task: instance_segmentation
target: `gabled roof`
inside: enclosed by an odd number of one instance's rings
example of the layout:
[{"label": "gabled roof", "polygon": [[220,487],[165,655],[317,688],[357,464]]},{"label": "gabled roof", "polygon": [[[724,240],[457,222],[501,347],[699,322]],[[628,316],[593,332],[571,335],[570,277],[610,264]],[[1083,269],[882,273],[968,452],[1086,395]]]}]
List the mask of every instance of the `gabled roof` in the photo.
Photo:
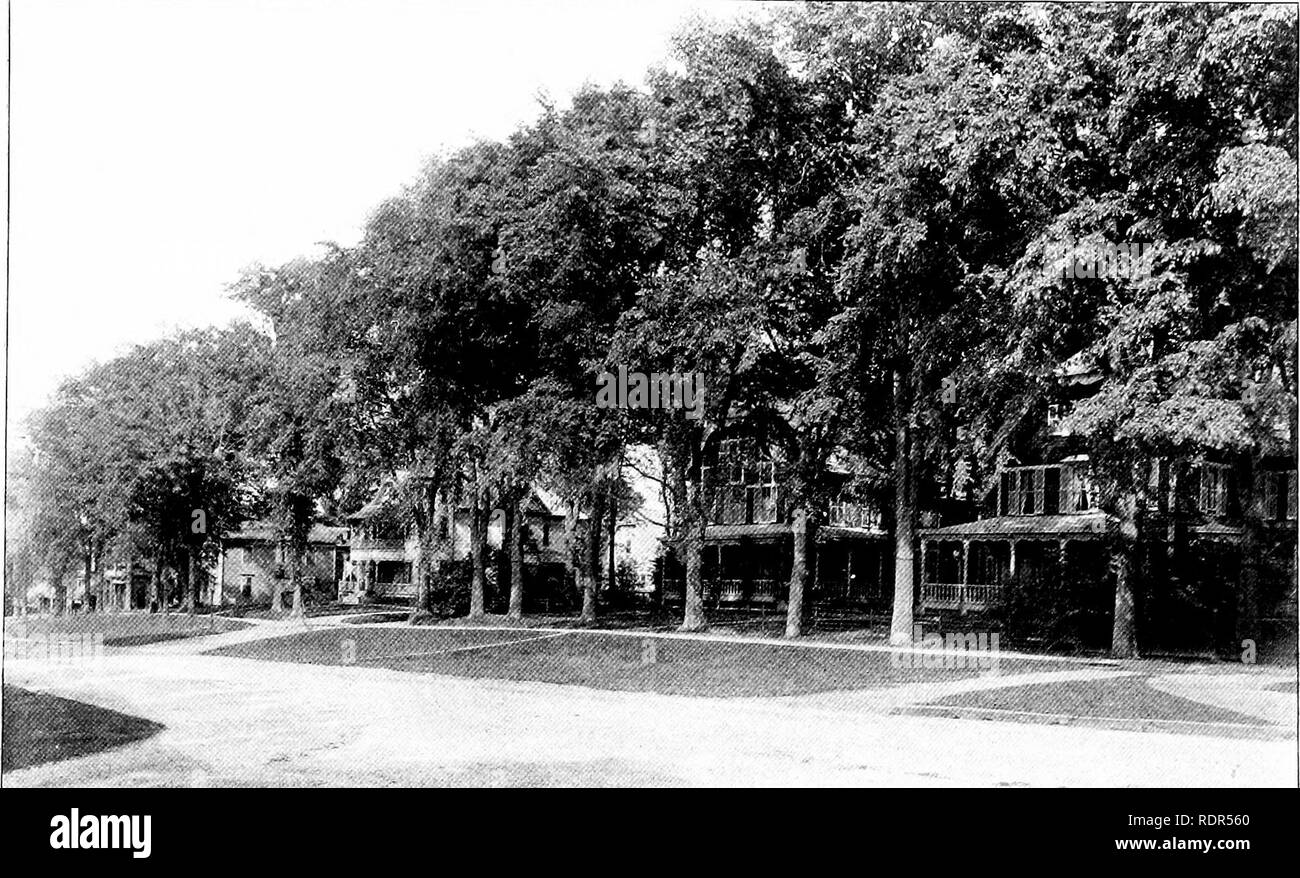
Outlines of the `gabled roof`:
[{"label": "gabled roof", "polygon": [[[244,523],[237,531],[224,533],[223,539],[229,541],[238,540],[264,542],[278,542],[282,537],[273,523],[258,521]],[[350,531],[347,527],[318,524],[311,526],[308,536],[308,544],[329,544],[334,545],[347,542]]]},{"label": "gabled roof", "polygon": [[1076,353],[1059,364],[1054,371],[1055,376],[1065,384],[1088,384],[1095,383],[1103,377],[1100,363],[1097,356],[1089,351],[1084,350]]},{"label": "gabled roof", "polygon": [[[396,478],[387,479],[378,487],[370,500],[358,510],[345,517],[350,521],[364,521],[378,515],[387,509],[393,501],[395,493],[410,476],[406,473],[399,473]],[[555,518],[563,518],[565,505],[554,492],[534,484],[531,495],[526,502],[527,513]],[[470,508],[468,501],[463,498],[457,504],[457,510],[466,510]],[[584,520],[589,516],[584,514],[580,517]]]},{"label": "gabled roof", "polygon": [[525,507],[527,513],[538,514],[560,519],[565,516],[564,510],[565,506],[554,493],[540,486],[534,485],[530,496]]},{"label": "gabled roof", "polygon": [[374,517],[384,511],[392,501],[393,496],[400,484],[406,480],[407,472],[398,472],[396,478],[385,478],[376,490],[369,501],[356,511],[346,516],[348,521],[363,521]]}]

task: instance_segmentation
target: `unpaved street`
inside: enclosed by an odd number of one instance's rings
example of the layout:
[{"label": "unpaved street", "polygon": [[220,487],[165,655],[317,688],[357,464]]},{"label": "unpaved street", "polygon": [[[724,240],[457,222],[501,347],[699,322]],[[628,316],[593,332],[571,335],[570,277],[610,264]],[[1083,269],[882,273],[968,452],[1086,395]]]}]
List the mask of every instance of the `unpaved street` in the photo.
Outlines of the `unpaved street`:
[{"label": "unpaved street", "polygon": [[9,773],[6,785],[503,785],[633,784],[638,785],[952,785],[1219,786],[1296,785],[1296,742],[896,715],[887,711],[908,699],[907,693],[833,693],[773,699],[690,698],[524,682],[461,679],[369,668],[302,665],[201,655],[197,650],[270,632],[237,632],[190,643],[111,654],[96,668],[10,663],[5,682],[69,697],[164,723],[166,729],[153,738],[113,751]]}]

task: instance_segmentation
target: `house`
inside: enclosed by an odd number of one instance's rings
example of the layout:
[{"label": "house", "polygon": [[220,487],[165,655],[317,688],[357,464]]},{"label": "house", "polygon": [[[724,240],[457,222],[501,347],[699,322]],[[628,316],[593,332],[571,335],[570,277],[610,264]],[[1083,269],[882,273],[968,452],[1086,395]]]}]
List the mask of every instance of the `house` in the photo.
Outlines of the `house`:
[{"label": "house", "polygon": [[[215,605],[229,605],[270,600],[275,580],[280,580],[282,592],[289,594],[288,545],[274,526],[265,522],[248,522],[237,531],[223,534],[216,568],[212,573],[213,590],[212,601]],[[303,573],[305,590],[334,595],[348,562],[350,531],[348,527],[314,524],[309,531],[307,551]]]},{"label": "house", "polygon": [[[149,606],[151,574],[143,565],[138,563],[132,564],[128,575],[127,563],[119,563],[105,568],[104,574],[106,599],[111,600],[113,607],[130,609],[143,608]],[[210,597],[210,587],[206,581],[204,585],[205,593],[200,597],[206,602]]]},{"label": "house", "polygon": [[[1057,399],[1030,409],[1006,436],[1003,461],[968,504],[951,504],[946,510],[973,510],[964,520],[944,521],[919,530],[921,562],[917,606],[922,615],[993,614],[1003,622],[1019,613],[1037,613],[1063,637],[1098,649],[1109,645],[1114,608],[1114,577],[1111,560],[1120,522],[1103,508],[1086,443],[1060,428],[1063,415],[1094,390],[1101,377],[1096,365],[1074,356],[1057,370]],[[1293,458],[1283,455],[1265,458],[1253,473],[1243,472],[1242,461],[1209,453],[1149,459],[1135,490],[1139,498],[1134,574],[1138,581],[1138,629],[1145,649],[1232,652],[1241,596],[1243,565],[1251,563],[1258,572],[1259,618],[1295,620],[1296,472]]]},{"label": "house", "polygon": [[[340,600],[354,604],[365,598],[411,600],[416,592],[415,572],[418,568],[421,550],[417,533],[397,506],[398,490],[407,476],[400,473],[397,478],[385,482],[366,505],[347,517],[352,533],[349,561],[340,579]],[[533,486],[523,504],[524,521],[523,542],[525,564],[540,572],[550,572],[564,564],[566,544],[565,519],[559,499],[539,486]],[[471,557],[471,507],[461,501],[450,516],[438,515],[440,529],[434,540],[438,547],[438,562],[461,563]],[[504,547],[505,511],[497,507],[489,512],[486,533],[489,551],[498,552]],[[489,568],[489,576],[495,580],[496,573]]]},{"label": "house", "polygon": [[[777,607],[786,601],[794,547],[785,488],[778,482],[776,461],[770,450],[744,438],[723,438],[703,471],[706,517],[702,562],[706,607]],[[833,462],[825,475],[834,485],[809,561],[811,596],[816,606],[849,608],[886,607],[892,598],[893,546],[877,501],[857,487],[844,465]],[[670,553],[664,557],[662,596],[667,603],[683,601],[684,574],[680,562]]]}]

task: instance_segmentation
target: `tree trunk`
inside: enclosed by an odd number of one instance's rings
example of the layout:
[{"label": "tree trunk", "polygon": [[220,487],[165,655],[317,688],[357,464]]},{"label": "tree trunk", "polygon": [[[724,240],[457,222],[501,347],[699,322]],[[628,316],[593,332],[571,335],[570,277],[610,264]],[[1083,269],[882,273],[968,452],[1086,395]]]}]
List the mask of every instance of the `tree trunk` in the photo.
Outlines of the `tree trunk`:
[{"label": "tree trunk", "polygon": [[[279,575],[273,575],[271,582],[271,603],[270,608],[272,613],[277,614],[282,614],[284,610],[282,598],[282,581]],[[276,574],[280,573],[277,569]]]},{"label": "tree trunk", "polygon": [[471,560],[472,566],[470,604],[469,614],[470,618],[482,618],[485,613],[485,585],[486,525],[481,493],[476,489],[471,508]]},{"label": "tree trunk", "polygon": [[429,582],[431,576],[429,554],[430,547],[426,539],[422,537],[419,542],[421,547],[420,554],[415,566],[416,588],[412,609],[407,621],[413,625],[432,617],[429,611],[430,595]]},{"label": "tree trunk", "polygon": [[890,639],[891,646],[911,645],[913,635],[915,594],[914,571],[914,550],[916,535],[916,471],[919,455],[919,445],[912,433],[904,389],[904,376],[896,370],[894,378],[895,459],[894,468],[895,512],[895,552],[894,597]]},{"label": "tree trunk", "polygon": [[699,508],[699,486],[687,484],[686,489],[686,507],[683,523],[683,546],[685,554],[684,613],[680,630],[687,632],[705,630],[708,624],[704,608],[702,572],[702,554],[705,526],[705,522]]},{"label": "tree trunk", "polygon": [[580,594],[586,592],[582,580],[581,566],[578,561],[578,548],[577,544],[580,507],[579,497],[575,495],[570,497],[566,512],[564,525],[565,541],[565,559],[566,575]]},{"label": "tree trunk", "polygon": [[156,612],[161,610],[163,602],[162,563],[160,555],[155,560],[154,570],[151,578],[150,587],[150,593],[151,611]]},{"label": "tree trunk", "polygon": [[88,551],[83,555],[84,569],[83,596],[83,603],[82,612],[87,613],[91,612],[91,599],[93,594],[92,571],[93,562],[91,553]]},{"label": "tree trunk", "polygon": [[692,524],[690,533],[684,540],[686,580],[684,586],[684,611],[683,622],[679,630],[684,632],[701,631],[707,628],[707,618],[705,614],[703,601],[702,564],[703,525]]},{"label": "tree trunk", "polygon": [[787,615],[785,636],[789,638],[799,637],[803,634],[805,585],[807,580],[809,523],[806,509],[802,505],[793,511],[791,526],[792,546],[793,550],[792,555],[791,574],[788,589]]},{"label": "tree trunk", "polygon": [[519,502],[508,503],[506,510],[509,539],[510,571],[510,587],[508,616],[513,619],[523,619],[524,578],[523,539],[524,519],[524,504]]},{"label": "tree trunk", "polygon": [[187,613],[192,616],[195,614],[199,600],[199,590],[197,557],[198,553],[197,548],[190,545],[187,549]]},{"label": "tree trunk", "polygon": [[432,562],[437,534],[437,517],[440,513],[436,489],[430,484],[424,484],[421,489],[416,511],[417,541],[419,551],[413,570],[415,592],[408,624],[418,624],[431,618],[429,609]]},{"label": "tree trunk", "polygon": [[170,599],[173,593],[173,588],[178,582],[178,577],[174,566],[171,562],[164,564],[161,580],[162,585],[161,592],[161,602],[162,612],[166,615],[170,615]]},{"label": "tree trunk", "polygon": [[121,606],[122,610],[129,613],[133,608],[133,575],[135,556],[134,548],[129,543],[125,557],[126,570],[124,590]]},{"label": "tree trunk", "polygon": [[678,557],[685,571],[685,580],[683,588],[683,621],[679,630],[686,632],[706,630],[708,624],[703,604],[702,551],[706,523],[702,508],[703,485],[691,483],[688,478],[687,454],[670,445],[663,445],[661,451],[672,500],[671,519],[676,536]]},{"label": "tree trunk", "polygon": [[[1265,515],[1262,485],[1256,485],[1256,476],[1259,471],[1258,461],[1252,460],[1237,471],[1237,490],[1242,526],[1242,539],[1240,545],[1240,569],[1239,584],[1235,594],[1234,651],[1239,656],[1246,647],[1242,644],[1248,640],[1258,644],[1260,638],[1258,601],[1260,556],[1263,548],[1261,537],[1261,524]],[[1285,498],[1279,497],[1279,502],[1285,502]]]},{"label": "tree trunk", "polygon": [[597,492],[593,498],[592,510],[586,531],[583,562],[585,568],[582,609],[579,621],[585,624],[594,624],[597,616],[597,596],[600,580],[600,565],[601,553],[600,538],[606,503],[603,492]]},{"label": "tree trunk", "polygon": [[295,618],[300,618],[304,615],[303,588],[303,571],[305,551],[305,547],[300,545],[293,545],[291,549],[290,566],[290,581],[292,593],[292,602],[290,615]]},{"label": "tree trunk", "polygon": [[1119,514],[1119,532],[1112,554],[1112,566],[1115,576],[1115,594],[1111,652],[1115,658],[1136,658],[1138,654],[1136,626],[1135,590],[1136,574],[1134,561],[1137,532],[1137,499],[1131,491],[1126,491],[1119,499],[1117,506]]}]

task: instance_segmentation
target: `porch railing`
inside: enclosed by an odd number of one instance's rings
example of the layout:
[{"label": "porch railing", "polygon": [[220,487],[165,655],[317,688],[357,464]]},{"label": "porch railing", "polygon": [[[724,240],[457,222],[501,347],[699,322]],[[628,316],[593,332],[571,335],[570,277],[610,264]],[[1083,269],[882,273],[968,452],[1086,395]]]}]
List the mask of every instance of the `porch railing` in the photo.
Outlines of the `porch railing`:
[{"label": "porch railing", "polygon": [[862,603],[879,603],[892,598],[892,584],[888,588],[878,581],[857,579],[850,583],[842,578],[821,580],[817,584],[815,593],[818,598],[835,602]]},{"label": "porch railing", "polygon": [[[741,579],[735,578],[725,579],[704,579],[703,584],[705,602],[715,604],[732,604],[744,602],[770,604],[775,603],[778,599],[779,590],[784,586],[784,582],[768,578]],[[684,588],[685,582],[683,578],[664,578],[662,589],[663,598],[668,601],[680,601],[684,599]]]},{"label": "porch railing", "polygon": [[1002,587],[995,584],[929,583],[923,583],[921,587],[921,603],[923,608],[936,609],[962,609],[981,610],[1000,604]]},{"label": "porch railing", "polygon": [[376,597],[387,598],[409,598],[415,595],[415,584],[408,582],[375,582],[370,587],[370,593]]},{"label": "porch railing", "polygon": [[406,546],[406,540],[401,538],[375,538],[358,536],[353,538],[350,544],[350,548],[353,552],[362,551],[404,551]]}]

